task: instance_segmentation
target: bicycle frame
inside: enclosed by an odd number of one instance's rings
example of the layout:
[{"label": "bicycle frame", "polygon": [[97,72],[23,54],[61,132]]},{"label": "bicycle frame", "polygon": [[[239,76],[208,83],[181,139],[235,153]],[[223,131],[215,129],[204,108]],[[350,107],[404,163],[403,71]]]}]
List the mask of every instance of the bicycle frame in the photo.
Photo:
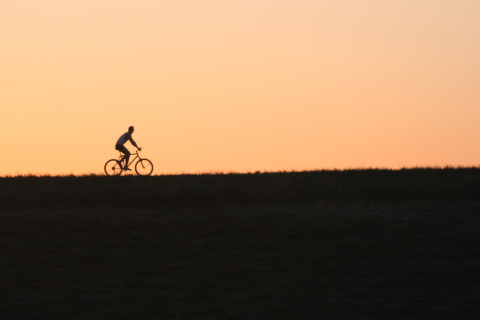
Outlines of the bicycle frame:
[{"label": "bicycle frame", "polygon": [[[135,156],[130,162],[131,163],[128,163],[127,167],[131,167],[129,166],[138,158],[140,161],[141,159],[141,158],[138,152],[140,152],[137,150],[136,152],[131,154],[130,156],[136,155]],[[125,157],[125,154],[122,155],[122,152],[119,151],[120,155],[119,158],[119,162],[123,165],[122,163]]]}]

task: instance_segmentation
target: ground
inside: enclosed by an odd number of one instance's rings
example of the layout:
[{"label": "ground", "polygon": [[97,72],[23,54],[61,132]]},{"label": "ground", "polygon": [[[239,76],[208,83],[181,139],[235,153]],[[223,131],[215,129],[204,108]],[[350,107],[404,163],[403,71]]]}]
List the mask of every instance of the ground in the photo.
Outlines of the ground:
[{"label": "ground", "polygon": [[472,319],[480,316],[480,232],[480,200],[421,200],[417,201],[350,201],[279,204],[262,204],[199,206],[116,207],[112,205],[3,208],[0,213],[2,234],[0,247],[1,289],[0,313],[4,319],[439,319]]}]

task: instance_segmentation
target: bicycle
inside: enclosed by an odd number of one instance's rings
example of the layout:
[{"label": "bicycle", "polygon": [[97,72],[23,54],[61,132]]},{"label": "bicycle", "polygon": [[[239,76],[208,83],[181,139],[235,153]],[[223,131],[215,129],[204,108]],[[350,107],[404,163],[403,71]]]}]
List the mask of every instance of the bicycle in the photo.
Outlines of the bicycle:
[{"label": "bicycle", "polygon": [[[127,167],[129,167],[138,157],[138,160],[135,165],[135,170],[138,175],[143,176],[149,176],[153,171],[153,165],[151,161],[147,159],[140,157],[139,150],[138,150],[130,156],[136,155],[130,162]],[[108,160],[105,164],[104,169],[105,173],[109,176],[117,176],[121,174],[124,170],[122,163],[125,157],[120,151],[119,159],[114,159]]]}]

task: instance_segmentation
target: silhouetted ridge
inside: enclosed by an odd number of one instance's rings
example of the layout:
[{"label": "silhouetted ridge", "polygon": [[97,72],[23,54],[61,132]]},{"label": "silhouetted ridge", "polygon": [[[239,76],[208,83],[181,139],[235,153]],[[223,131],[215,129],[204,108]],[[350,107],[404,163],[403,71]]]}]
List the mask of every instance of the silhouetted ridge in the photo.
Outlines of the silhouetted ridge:
[{"label": "silhouetted ridge", "polygon": [[396,170],[376,169],[293,172],[283,172],[236,174],[201,174],[169,175],[146,177],[131,176],[111,177],[91,175],[81,176],[24,176],[0,178],[0,205],[4,207],[17,206],[73,206],[96,205],[145,206],[214,206],[218,205],[275,204],[350,201],[398,201],[421,200],[480,200],[480,168],[417,168]]}]

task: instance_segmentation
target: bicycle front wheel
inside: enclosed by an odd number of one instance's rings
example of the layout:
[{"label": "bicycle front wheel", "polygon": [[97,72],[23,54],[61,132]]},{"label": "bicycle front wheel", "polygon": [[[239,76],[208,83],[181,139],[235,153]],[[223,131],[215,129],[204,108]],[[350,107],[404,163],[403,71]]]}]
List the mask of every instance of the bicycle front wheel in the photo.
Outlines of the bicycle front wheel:
[{"label": "bicycle front wheel", "polygon": [[104,168],[105,173],[109,176],[117,176],[121,174],[122,172],[122,166],[121,166],[119,161],[115,159],[110,159],[112,160],[107,161]]},{"label": "bicycle front wheel", "polygon": [[138,161],[135,166],[135,171],[136,171],[138,175],[144,176],[148,176],[152,173],[153,169],[153,165],[151,161],[147,159],[142,159]]}]

